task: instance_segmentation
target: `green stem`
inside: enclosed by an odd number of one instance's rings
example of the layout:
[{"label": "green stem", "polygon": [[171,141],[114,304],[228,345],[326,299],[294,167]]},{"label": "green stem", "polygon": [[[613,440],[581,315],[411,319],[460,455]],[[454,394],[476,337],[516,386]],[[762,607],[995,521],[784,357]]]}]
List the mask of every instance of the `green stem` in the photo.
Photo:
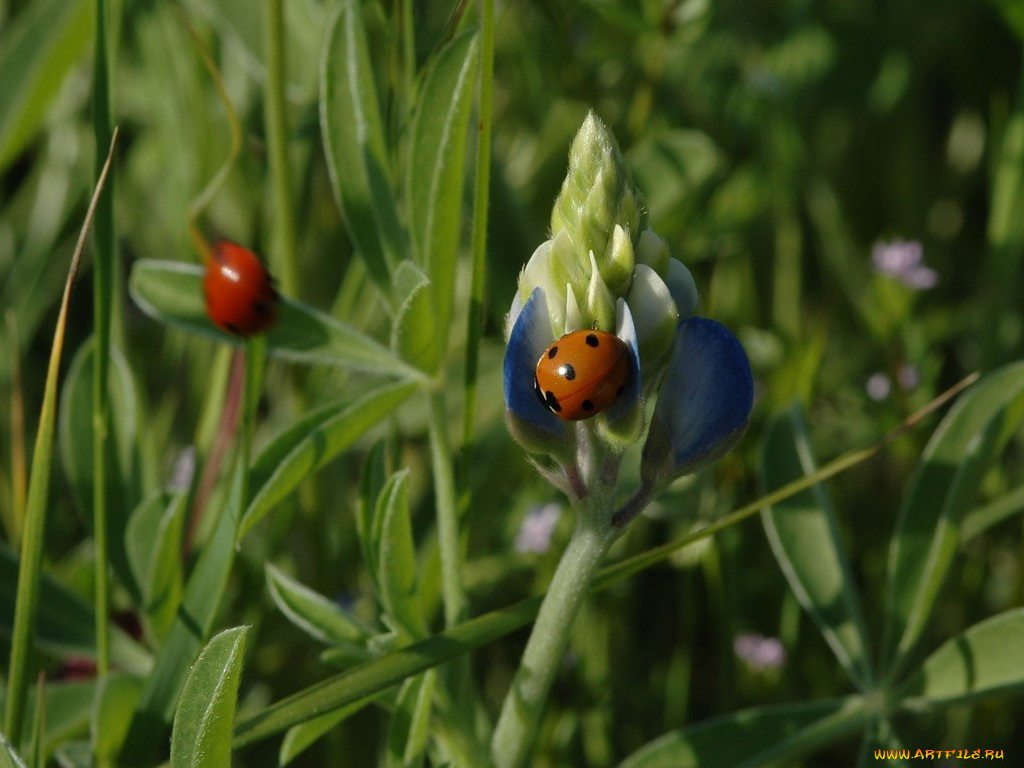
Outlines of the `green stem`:
[{"label": "green stem", "polygon": [[452,456],[447,430],[444,399],[443,393],[431,393],[430,397],[430,441],[435,490],[436,510],[442,574],[442,588],[446,626],[451,626],[464,620],[468,614],[468,603],[463,587],[461,571],[461,553]]},{"label": "green stem", "polygon": [[283,292],[290,297],[299,297],[299,274],[295,241],[295,229],[287,142],[288,130],[286,115],[282,0],[266,0],[266,26],[265,51],[267,71],[265,102],[265,116],[268,152],[273,194],[274,226],[274,252],[280,257],[277,263]]},{"label": "green stem", "polygon": [[[561,665],[572,625],[599,566],[617,534],[617,529],[599,522],[600,515],[593,510],[580,510],[574,534],[563,555],[541,607],[511,688],[505,699],[491,744],[492,759],[496,768],[515,768],[526,764],[555,674]],[[591,498],[604,501],[596,496]]]},{"label": "green stem", "polygon": [[[114,238],[113,233],[113,179],[110,179],[110,192],[98,202],[94,227],[95,256],[93,274],[94,308],[93,387],[93,501],[95,561],[96,661],[98,675],[101,679],[107,675],[109,668],[109,568],[106,471],[106,448],[109,418],[108,387],[113,289]],[[107,35],[109,14],[106,0],[98,0],[96,7],[96,39],[94,69],[93,124],[97,151],[96,164],[96,178],[102,173],[104,159],[101,148],[109,146],[111,138],[110,79]]]},{"label": "green stem", "polygon": [[471,245],[472,253],[472,273],[468,315],[463,428],[463,440],[460,469],[460,484],[464,495],[468,497],[471,445],[474,438],[479,351],[483,323],[485,288],[492,121],[493,65],[494,51],[494,0],[480,0],[481,35],[478,132]]}]

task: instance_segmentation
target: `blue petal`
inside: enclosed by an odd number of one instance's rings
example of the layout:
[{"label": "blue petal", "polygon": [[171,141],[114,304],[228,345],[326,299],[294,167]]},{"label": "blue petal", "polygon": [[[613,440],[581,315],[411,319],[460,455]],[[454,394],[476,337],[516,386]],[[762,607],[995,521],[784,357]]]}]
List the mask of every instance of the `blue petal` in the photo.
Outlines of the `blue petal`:
[{"label": "blue petal", "polygon": [[506,408],[509,418],[517,421],[517,439],[522,429],[531,432],[531,442],[549,440],[560,445],[570,439],[567,423],[553,415],[540,401],[534,391],[534,381],[537,361],[553,340],[551,325],[544,291],[536,287],[519,314],[511,331],[504,360],[504,391]]},{"label": "blue petal", "polygon": [[667,374],[661,387],[642,460],[642,476],[649,484],[662,484],[716,460],[733,446],[745,430],[753,400],[753,380],[747,356],[738,339],[720,323],[706,318],[693,317],[680,322]]}]

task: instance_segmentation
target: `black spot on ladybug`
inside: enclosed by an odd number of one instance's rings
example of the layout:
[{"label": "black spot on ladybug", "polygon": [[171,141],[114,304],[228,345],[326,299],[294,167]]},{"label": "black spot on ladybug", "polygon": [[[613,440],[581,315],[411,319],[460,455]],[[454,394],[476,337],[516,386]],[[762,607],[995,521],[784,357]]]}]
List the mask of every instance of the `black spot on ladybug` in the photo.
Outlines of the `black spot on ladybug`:
[{"label": "black spot on ladybug", "polygon": [[582,403],[582,409],[587,412],[594,410],[594,405],[591,400],[585,399]]},{"label": "black spot on ladybug", "polygon": [[588,334],[585,339],[585,342],[589,347],[596,348],[599,346],[599,341],[598,337],[594,334]]},{"label": "black spot on ladybug", "polygon": [[568,381],[573,381],[576,377],[576,373],[574,367],[569,363],[565,363],[558,368],[558,373]]},{"label": "black spot on ladybug", "polygon": [[535,377],[534,386],[534,392],[541,404],[547,407],[547,402],[544,395],[539,383]]},{"label": "black spot on ladybug", "polygon": [[547,355],[548,359],[552,359],[557,355],[558,351],[558,346],[556,345],[550,348]]},{"label": "black spot on ladybug", "polygon": [[561,412],[562,408],[555,395],[550,391],[546,393],[545,403],[549,409],[556,413]]},{"label": "black spot on ladybug", "polygon": [[271,310],[271,306],[267,302],[260,300],[253,302],[252,309],[259,314],[264,315],[268,314]]}]

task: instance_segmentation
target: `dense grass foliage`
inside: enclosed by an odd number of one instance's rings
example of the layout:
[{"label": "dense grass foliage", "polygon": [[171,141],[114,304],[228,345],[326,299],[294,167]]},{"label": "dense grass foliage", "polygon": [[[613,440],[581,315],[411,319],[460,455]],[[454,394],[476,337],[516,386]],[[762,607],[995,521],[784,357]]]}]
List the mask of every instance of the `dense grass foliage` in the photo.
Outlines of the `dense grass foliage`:
[{"label": "dense grass foliage", "polygon": [[[1024,16],[1016,0],[756,3],[673,0],[478,3],[359,0],[0,1],[0,765],[481,766],[602,766],[864,765],[887,749],[1004,750],[1004,765],[1024,762]],[[689,394],[720,353],[691,334],[728,327],[750,358],[755,400],[744,438],[716,462],[650,490],[642,433],[630,433],[616,482],[587,485],[555,460],[533,463],[507,427],[503,365],[520,271],[549,237],[573,139],[592,111],[618,142],[623,177],[638,190],[636,216],[694,276],[702,318],[666,350],[667,380]],[[267,333],[241,340],[210,322],[203,301],[204,247],[226,238],[256,252],[276,279],[276,323]],[[496,739],[523,743],[526,757],[491,756],[491,739],[539,609],[553,677],[546,701]],[[646,509],[607,537],[584,569],[575,519],[594,507],[578,485],[605,490],[604,509]],[[572,610],[554,630],[540,603],[567,548],[579,568]],[[112,167],[63,323],[64,283],[116,125]],[[655,385],[630,428],[684,422],[661,417]]]}]

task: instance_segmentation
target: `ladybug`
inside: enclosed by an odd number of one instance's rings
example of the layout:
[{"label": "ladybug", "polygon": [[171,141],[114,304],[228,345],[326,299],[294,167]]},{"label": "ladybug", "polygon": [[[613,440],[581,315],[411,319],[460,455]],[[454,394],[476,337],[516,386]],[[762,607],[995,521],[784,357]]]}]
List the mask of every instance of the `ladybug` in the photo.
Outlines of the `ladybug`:
[{"label": "ladybug", "polygon": [[278,296],[271,277],[260,259],[250,250],[233,242],[221,241],[215,245],[203,281],[207,314],[213,323],[227,332],[242,337],[249,337],[266,329],[275,322]]},{"label": "ladybug", "polygon": [[630,354],[626,343],[613,334],[597,330],[580,330],[563,335],[549,346],[541,356],[536,367],[534,390],[543,405],[560,418],[567,420],[579,420],[592,417],[610,406],[623,393],[630,371]]}]

